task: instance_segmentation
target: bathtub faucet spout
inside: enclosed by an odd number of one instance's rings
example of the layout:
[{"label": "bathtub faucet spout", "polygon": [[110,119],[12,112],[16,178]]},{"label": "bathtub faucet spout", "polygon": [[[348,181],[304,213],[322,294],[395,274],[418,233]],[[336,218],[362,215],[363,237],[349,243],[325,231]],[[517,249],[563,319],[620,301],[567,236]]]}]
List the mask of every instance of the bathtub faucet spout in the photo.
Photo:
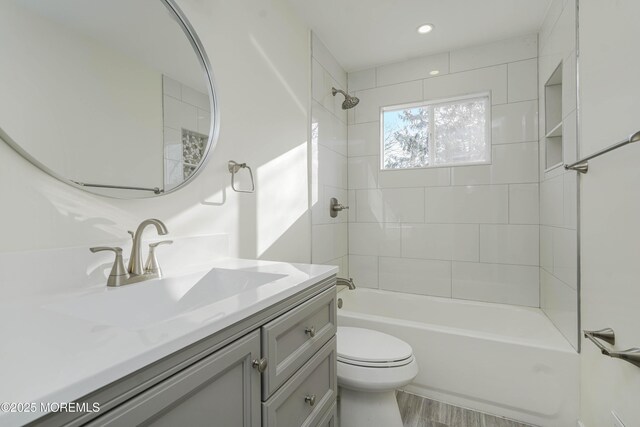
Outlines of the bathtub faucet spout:
[{"label": "bathtub faucet spout", "polygon": [[357,289],[352,278],[347,279],[338,277],[336,283],[336,287],[343,286],[347,287],[349,290],[353,290]]}]

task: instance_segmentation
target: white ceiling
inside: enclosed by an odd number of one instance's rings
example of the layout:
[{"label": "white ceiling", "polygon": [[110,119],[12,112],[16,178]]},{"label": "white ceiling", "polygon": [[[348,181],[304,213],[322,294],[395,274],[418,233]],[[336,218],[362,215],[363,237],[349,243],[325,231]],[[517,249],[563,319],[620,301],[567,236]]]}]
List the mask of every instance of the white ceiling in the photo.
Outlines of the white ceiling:
[{"label": "white ceiling", "polygon": [[[515,36],[536,33],[540,27],[551,0],[288,0],[300,16],[326,45],[346,71],[355,71],[383,64],[508,38]],[[419,35],[415,30],[422,22],[435,24],[435,30],[427,35]]]}]

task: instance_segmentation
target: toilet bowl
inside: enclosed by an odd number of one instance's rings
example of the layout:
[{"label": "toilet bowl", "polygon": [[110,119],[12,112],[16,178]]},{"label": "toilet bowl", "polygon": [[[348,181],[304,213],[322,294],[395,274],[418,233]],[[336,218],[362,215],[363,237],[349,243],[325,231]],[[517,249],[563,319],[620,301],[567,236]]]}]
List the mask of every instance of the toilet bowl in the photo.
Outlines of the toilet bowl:
[{"label": "toilet bowl", "polygon": [[339,427],[403,427],[395,395],[395,389],[408,385],[417,376],[418,368],[410,345],[393,336],[369,329],[349,327],[338,327],[338,335],[337,351],[338,355],[337,370],[340,401],[339,408]]}]

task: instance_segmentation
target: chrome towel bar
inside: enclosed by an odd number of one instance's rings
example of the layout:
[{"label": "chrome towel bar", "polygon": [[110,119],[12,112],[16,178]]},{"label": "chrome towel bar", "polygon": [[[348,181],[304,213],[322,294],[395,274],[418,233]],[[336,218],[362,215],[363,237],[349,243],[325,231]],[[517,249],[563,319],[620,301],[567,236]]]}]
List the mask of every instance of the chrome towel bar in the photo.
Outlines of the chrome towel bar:
[{"label": "chrome towel bar", "polygon": [[588,161],[592,159],[600,156],[621,147],[634,142],[640,141],[640,130],[631,135],[625,140],[619,142],[611,146],[597,152],[593,154],[564,167],[567,170],[575,170],[580,173],[584,174],[588,172]]},{"label": "chrome towel bar", "polygon": [[601,350],[602,354],[613,358],[617,358],[628,362],[640,368],[640,348],[632,348],[622,351],[614,351],[608,348],[598,340],[601,340],[613,345],[615,344],[615,332],[610,327],[595,331],[590,331],[584,330],[584,337],[591,341]]},{"label": "chrome towel bar", "polygon": [[120,189],[129,190],[150,191],[156,194],[160,194],[164,192],[164,190],[157,187],[151,188],[140,187],[130,186],[120,186],[116,185],[98,184],[85,183],[71,180],[72,182],[80,186],[84,187],[105,188]]}]

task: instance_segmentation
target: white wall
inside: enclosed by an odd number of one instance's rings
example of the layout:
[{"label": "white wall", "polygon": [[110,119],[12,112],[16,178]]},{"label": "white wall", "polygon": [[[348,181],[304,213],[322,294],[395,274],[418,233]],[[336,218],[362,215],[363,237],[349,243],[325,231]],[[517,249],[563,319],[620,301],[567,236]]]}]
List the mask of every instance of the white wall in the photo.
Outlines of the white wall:
[{"label": "white wall", "polygon": [[9,1],[1,3],[0,24],[0,55],[3,59],[3,65],[0,69],[0,126],[7,135],[38,160],[60,175],[86,183],[102,183],[148,187],[162,187],[163,178],[162,111],[162,89],[161,74],[145,64],[54,21],[42,17],[26,8]]},{"label": "white wall", "polygon": [[539,34],[540,159],[540,262],[541,308],[572,345],[577,349],[578,343],[577,218],[577,172],[564,170],[561,166],[545,171],[545,85],[558,65],[562,63],[562,139],[564,163],[569,164],[577,160],[577,137],[576,104],[577,100],[576,47],[576,0],[555,0],[549,10]]},{"label": "white wall", "polygon": [[[640,169],[637,164],[640,157],[640,144],[636,143],[605,155],[589,162],[589,172],[581,177],[581,305],[583,329],[613,328],[616,333],[616,351],[640,346],[640,312],[637,307],[640,300],[640,226],[638,220],[640,216]],[[580,54],[580,151],[582,155],[588,155],[627,137],[631,133],[640,129],[640,97],[637,17],[640,13],[640,3],[636,0],[620,0],[613,2],[602,2],[583,0],[580,4],[579,26]],[[623,361],[606,358],[589,342],[582,338],[582,354],[581,417],[586,427],[613,426],[611,411],[615,411],[627,427],[640,426],[640,369]]]},{"label": "white wall", "polygon": [[312,263],[337,265],[340,269],[339,276],[348,278],[348,211],[341,211],[335,219],[330,217],[329,202],[332,197],[337,198],[339,202],[346,205],[348,201],[347,192],[347,114],[340,106],[344,99],[342,95],[332,96],[332,87],[347,91],[347,74],[319,39],[313,34],[312,39],[312,98],[311,133],[312,149],[311,153],[312,173],[311,183],[312,187]]},{"label": "white wall", "polygon": [[[537,35],[532,35],[411,60],[349,74],[349,89],[362,100],[349,116],[348,154],[349,158],[349,264],[351,276],[362,286],[422,294],[532,306],[539,306],[538,202]],[[380,107],[417,101],[445,98],[491,90],[492,105],[492,165],[389,171],[379,171]],[[429,74],[434,70],[440,71],[436,77]]]},{"label": "white wall", "polygon": [[[310,223],[307,176],[309,81],[310,75],[308,30],[291,11],[284,0],[265,2],[258,0],[223,2],[212,0],[179,0],[179,4],[197,31],[210,58],[215,76],[221,116],[220,138],[208,164],[195,180],[176,193],[146,200],[114,200],[85,193],[61,183],[41,172],[23,159],[5,144],[0,144],[0,252],[25,251],[37,249],[82,246],[88,247],[127,238],[126,232],[145,218],[156,217],[166,222],[172,237],[224,233],[230,236],[230,254],[234,256],[306,262],[310,261]],[[257,184],[256,194],[239,194],[231,191],[227,162],[230,158],[253,166]]]}]

